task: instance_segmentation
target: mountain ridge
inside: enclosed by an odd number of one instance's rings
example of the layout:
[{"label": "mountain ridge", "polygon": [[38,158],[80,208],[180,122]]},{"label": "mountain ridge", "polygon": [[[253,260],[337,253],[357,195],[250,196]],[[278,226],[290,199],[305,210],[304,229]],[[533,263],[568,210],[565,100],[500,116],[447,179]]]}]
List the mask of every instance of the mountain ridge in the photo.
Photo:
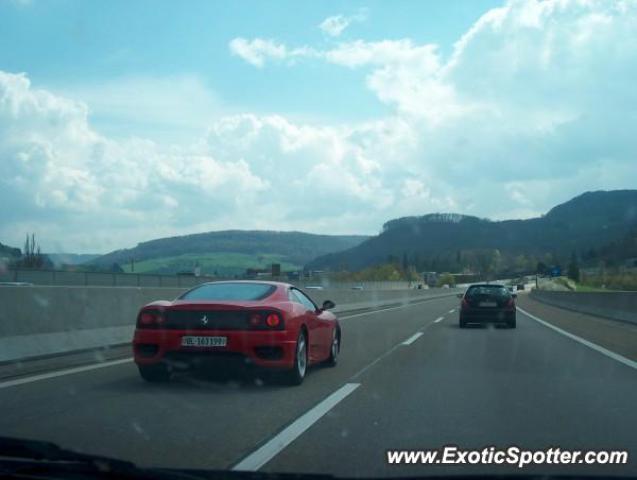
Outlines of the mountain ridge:
[{"label": "mountain ridge", "polygon": [[[323,254],[347,249],[365,240],[368,236],[358,235],[323,235],[292,231],[260,230],[238,230],[234,229],[168,237],[141,242],[132,248],[116,250],[91,261],[89,264],[104,268],[116,263],[122,265],[130,262],[131,258],[136,262],[150,261],[161,258],[171,258],[171,266],[152,271],[164,273],[174,273],[181,268],[191,270],[196,260],[192,256],[200,253],[203,258],[207,254],[243,255],[241,264],[250,263],[251,257],[255,266],[263,262],[263,258],[300,268],[314,258]],[[187,254],[191,257],[183,260],[183,266],[179,266],[179,258]],[[205,264],[209,270],[218,270],[209,263]],[[238,273],[239,269],[234,269]]]},{"label": "mountain ridge", "polygon": [[637,190],[604,190],[584,193],[552,208],[544,216],[523,220],[503,220],[497,221],[459,214],[429,214],[421,216],[403,217],[385,222],[381,233],[344,252],[331,253],[317,258],[308,264],[309,269],[358,270],[385,262],[390,258],[400,258],[405,256],[409,259],[441,257],[448,258],[452,254],[465,250],[475,251],[492,249],[510,253],[541,256],[550,254],[559,257],[604,246],[621,238],[633,228],[637,228]]}]

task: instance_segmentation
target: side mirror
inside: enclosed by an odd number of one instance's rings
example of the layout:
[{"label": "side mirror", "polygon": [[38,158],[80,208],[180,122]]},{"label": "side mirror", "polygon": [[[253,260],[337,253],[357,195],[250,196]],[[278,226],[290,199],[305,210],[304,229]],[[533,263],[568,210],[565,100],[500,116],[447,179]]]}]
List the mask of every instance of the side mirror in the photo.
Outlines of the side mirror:
[{"label": "side mirror", "polygon": [[459,293],[457,294],[457,298],[458,298],[462,299],[464,295],[463,293]]},{"label": "side mirror", "polygon": [[333,301],[329,300],[325,300],[323,303],[321,310],[329,310],[334,308],[335,307],[335,303]]}]

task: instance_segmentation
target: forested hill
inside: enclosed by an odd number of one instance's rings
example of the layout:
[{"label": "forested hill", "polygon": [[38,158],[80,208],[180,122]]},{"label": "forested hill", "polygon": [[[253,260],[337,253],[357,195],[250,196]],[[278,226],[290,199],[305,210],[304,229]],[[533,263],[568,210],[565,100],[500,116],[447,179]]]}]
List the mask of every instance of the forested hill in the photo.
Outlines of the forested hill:
[{"label": "forested hill", "polygon": [[94,265],[107,268],[115,264],[126,266],[133,258],[139,267],[135,271],[160,272],[167,273],[190,268],[196,263],[205,267],[205,270],[233,273],[238,273],[248,267],[266,266],[271,261],[280,262],[287,268],[301,267],[316,257],[329,253],[348,249],[362,242],[368,237],[362,236],[318,235],[299,232],[255,231],[229,230],[157,239],[140,243],[134,248],[118,250],[102,256],[89,262]]},{"label": "forested hill", "polygon": [[416,217],[405,217],[386,222],[381,233],[344,252],[333,253],[318,258],[308,264],[309,268],[327,268],[335,270],[358,270],[393,259],[406,258],[408,262],[420,269],[432,268],[432,262],[438,262],[438,268],[462,268],[462,255],[475,256],[485,251],[497,250],[502,254],[532,257],[536,259],[548,255],[564,258],[572,254],[585,255],[590,251],[626,238],[637,225],[637,190],[587,192],[553,208],[545,216],[524,220],[494,221],[456,214],[433,214]]}]

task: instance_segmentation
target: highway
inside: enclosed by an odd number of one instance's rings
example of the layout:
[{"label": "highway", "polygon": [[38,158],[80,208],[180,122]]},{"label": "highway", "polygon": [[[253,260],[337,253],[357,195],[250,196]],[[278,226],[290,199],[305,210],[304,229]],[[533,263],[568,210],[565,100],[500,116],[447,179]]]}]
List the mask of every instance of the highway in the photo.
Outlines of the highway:
[{"label": "highway", "polygon": [[[463,473],[532,473],[637,474],[637,364],[624,363],[559,332],[518,311],[518,329],[480,328],[458,329],[457,298],[448,297],[402,307],[342,316],[343,347],[337,368],[318,367],[311,370],[302,387],[287,387],[267,378],[209,380],[182,375],[169,384],[147,384],[140,379],[132,361],[122,361],[81,372],[23,379],[19,382],[0,381],[0,434],[53,441],[66,448],[130,460],[144,466],[225,469],[233,468],[277,472],[327,473],[342,476],[386,476]],[[464,448],[505,447],[513,445],[527,449],[559,448],[578,450],[629,450],[629,465],[618,466],[571,465],[562,467],[546,465],[519,470],[513,466],[387,465],[387,449],[432,449],[451,444]]]}]

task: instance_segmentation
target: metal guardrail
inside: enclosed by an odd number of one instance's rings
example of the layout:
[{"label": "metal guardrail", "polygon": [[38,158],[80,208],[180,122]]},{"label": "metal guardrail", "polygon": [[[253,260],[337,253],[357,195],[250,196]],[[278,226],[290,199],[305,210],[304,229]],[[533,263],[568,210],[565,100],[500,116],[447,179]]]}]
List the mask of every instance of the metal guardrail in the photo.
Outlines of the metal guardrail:
[{"label": "metal guardrail", "polygon": [[[0,271],[0,284],[8,283],[28,285],[63,286],[146,287],[191,287],[207,281],[221,280],[222,278],[207,276],[199,276],[135,273],[87,272],[51,270],[7,269]],[[330,288],[364,290],[389,290],[414,288],[418,282],[398,281],[344,282],[333,282],[326,278],[319,278],[295,280],[289,280],[282,278],[278,280],[291,283],[302,288]]]},{"label": "metal guardrail", "polygon": [[110,286],[115,287],[119,286],[158,287],[189,287],[205,282],[214,280],[213,277],[202,276],[196,277],[192,276],[131,273],[87,272],[52,270],[10,270],[0,271],[0,282],[7,282],[38,285],[63,286]]}]

